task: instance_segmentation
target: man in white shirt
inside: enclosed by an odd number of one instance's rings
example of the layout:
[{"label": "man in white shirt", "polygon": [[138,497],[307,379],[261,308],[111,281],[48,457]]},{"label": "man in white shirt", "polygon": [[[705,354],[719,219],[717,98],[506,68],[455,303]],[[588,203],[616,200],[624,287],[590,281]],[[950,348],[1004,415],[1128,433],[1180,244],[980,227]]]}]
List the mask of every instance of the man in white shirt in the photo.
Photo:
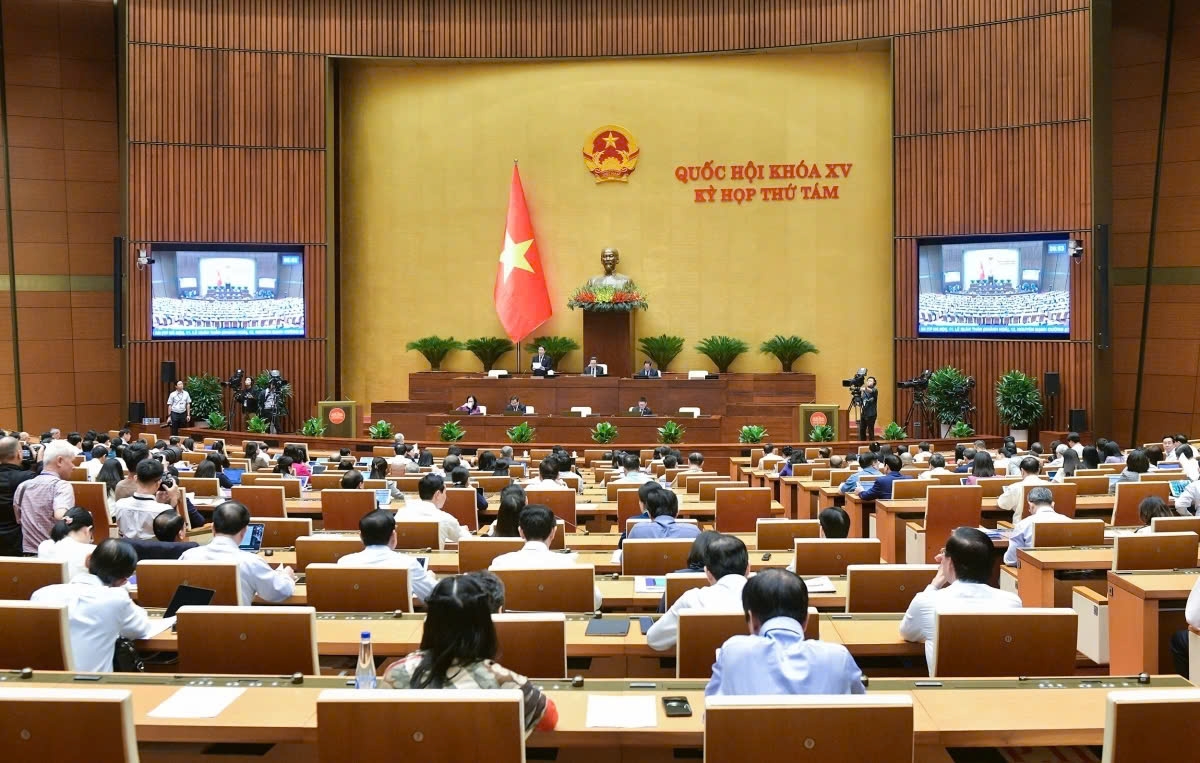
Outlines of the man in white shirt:
[{"label": "man in white shirt", "polygon": [[1081,443],[1081,439],[1079,434],[1075,432],[1070,432],[1067,436],[1067,444],[1070,449],[1074,450],[1082,458],[1084,447]]},{"label": "man in white shirt", "polygon": [[213,537],[210,543],[185,551],[180,557],[180,561],[214,561],[237,562],[240,581],[240,605],[250,606],[256,594],[266,602],[275,603],[288,599],[294,592],[296,576],[291,567],[280,565],[279,569],[274,569],[257,555],[239,548],[250,522],[250,513],[246,506],[236,501],[226,501],[215,508],[213,515]]},{"label": "man in white shirt", "polygon": [[96,477],[106,462],[108,457],[108,449],[102,445],[95,445],[92,450],[92,459],[85,461],[83,465],[85,469],[87,481],[95,481]]},{"label": "man in white shirt", "polygon": [[390,476],[404,476],[407,465],[415,463],[408,457],[406,447],[402,441],[396,443],[394,447],[394,454],[391,458],[387,459],[389,466],[388,472]]},{"label": "man in white shirt", "polygon": [[676,600],[663,616],[658,619],[647,633],[647,644],[658,652],[668,650],[676,644],[678,633],[679,612],[685,609],[699,609],[735,612],[742,611],[742,590],[746,583],[749,572],[748,550],[742,540],[733,535],[724,535],[711,541],[705,553],[705,573],[710,584],[705,587],[688,590]]},{"label": "man in white shirt", "polygon": [[[554,568],[574,567],[577,563],[577,555],[560,553],[549,550],[549,546],[556,532],[556,518],[548,507],[538,504],[532,504],[522,509],[518,520],[520,536],[526,541],[522,549],[497,556],[489,567],[490,570]],[[600,611],[604,598],[598,588],[594,587],[594,610]]]},{"label": "man in white shirt", "polygon": [[[1170,641],[1170,646],[1176,670],[1183,678],[1189,678],[1189,630],[1185,628],[1174,633]],[[1185,620],[1187,625],[1194,628],[1200,628],[1200,580],[1196,581],[1190,593],[1185,606]]]},{"label": "man in white shirt", "polygon": [[1028,495],[1029,515],[1015,524],[1004,558],[1005,564],[1009,566],[1019,566],[1017,555],[1019,549],[1032,547],[1033,538],[1033,525],[1042,522],[1071,522],[1072,518],[1056,513],[1053,504],[1053,494],[1048,487],[1035,487],[1030,489]]},{"label": "man in white shirt", "polygon": [[1048,485],[1049,483],[1040,477],[1041,463],[1035,456],[1027,456],[1020,461],[1022,481],[1007,486],[997,500],[997,507],[1002,510],[1014,511],[1013,520],[1014,524],[1021,518],[1023,486],[1028,485]]},{"label": "man in white shirt", "polygon": [[760,459],[757,468],[765,471],[772,462],[784,460],[784,456],[780,453],[779,448],[768,442],[764,447],[764,454]]},{"label": "man in white shirt", "polygon": [[640,484],[650,481],[654,481],[654,478],[648,473],[641,471],[640,464],[640,459],[637,453],[626,453],[622,460],[622,465],[625,473],[619,478],[609,480],[609,484]]},{"label": "man in white shirt", "polygon": [[154,540],[155,536],[153,525],[154,518],[165,508],[165,504],[158,502],[157,497],[164,474],[164,467],[157,458],[145,458],[138,463],[135,470],[137,485],[133,495],[116,501],[113,507],[113,514],[121,537],[129,539]]},{"label": "man in white shirt", "polygon": [[167,401],[168,409],[168,418],[172,436],[178,436],[180,428],[185,425],[191,417],[191,400],[190,395],[184,388],[184,382],[180,380],[176,382],[175,389],[169,396]]},{"label": "man in white shirt", "polygon": [[945,457],[939,453],[935,453],[929,459],[930,468],[925,470],[918,475],[918,479],[934,480],[934,475],[941,474],[950,474],[951,472],[945,466]]},{"label": "man in white shirt", "polygon": [[991,587],[987,582],[991,576],[994,545],[986,534],[976,528],[958,527],[950,536],[942,553],[937,556],[939,571],[929,586],[913,598],[899,626],[900,637],[911,642],[925,642],[926,660],[932,676],[934,667],[937,612],[974,611],[991,611],[1020,608],[1023,604],[1017,595]]},{"label": "man in white shirt", "polygon": [[146,611],[131,600],[123,585],[136,570],[137,555],[132,546],[123,540],[110,538],[101,542],[90,556],[88,572],[76,576],[69,583],[50,585],[35,591],[30,598],[32,603],[43,605],[66,605],[71,652],[75,670],[82,672],[112,672],[115,644],[118,637],[135,640],[148,637],[153,629]]},{"label": "man in white shirt", "polygon": [[539,477],[525,484],[526,490],[541,490],[545,489],[562,490],[572,489],[560,479],[557,462],[552,455],[539,462]]},{"label": "man in white shirt", "polygon": [[914,463],[920,464],[929,461],[934,454],[931,451],[931,445],[927,442],[923,442],[918,445],[918,451],[913,458]]},{"label": "man in white shirt", "polygon": [[1163,459],[1168,461],[1173,459],[1176,442],[1173,436],[1166,436],[1162,439]]},{"label": "man in white shirt", "polygon": [[461,525],[454,516],[442,510],[446,499],[445,483],[442,477],[435,474],[425,474],[418,484],[419,501],[408,500],[396,513],[396,521],[411,521],[434,520],[439,524],[439,549],[444,549],[448,542],[456,543],[460,539],[470,537],[471,533],[467,527]]},{"label": "man in white shirt", "polygon": [[376,509],[364,515],[359,524],[364,550],[343,556],[337,561],[339,565],[354,566],[407,567],[411,592],[416,599],[424,601],[437,582],[435,577],[412,556],[396,552],[397,538],[395,530],[396,522],[390,511]]}]

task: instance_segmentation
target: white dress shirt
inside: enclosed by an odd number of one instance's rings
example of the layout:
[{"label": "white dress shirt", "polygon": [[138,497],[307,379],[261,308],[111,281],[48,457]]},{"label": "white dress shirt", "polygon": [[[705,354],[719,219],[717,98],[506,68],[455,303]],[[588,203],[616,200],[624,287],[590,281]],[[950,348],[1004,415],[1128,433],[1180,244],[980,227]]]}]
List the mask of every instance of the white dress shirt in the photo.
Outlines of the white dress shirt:
[{"label": "white dress shirt", "polygon": [[95,481],[96,477],[104,465],[107,458],[106,456],[105,462],[95,458],[85,461],[83,465],[85,469],[87,481]]},{"label": "white dress shirt", "polygon": [[1185,619],[1188,625],[1193,627],[1200,628],[1200,579],[1198,579],[1188,597],[1185,608]]},{"label": "white dress shirt", "polygon": [[1180,458],[1178,461],[1187,479],[1193,482],[1200,480],[1200,463],[1194,458]]},{"label": "white dress shirt", "polygon": [[470,531],[467,527],[460,525],[457,519],[452,515],[436,507],[432,502],[421,500],[408,500],[396,511],[395,518],[397,522],[406,521],[425,521],[434,520],[438,522],[439,528],[439,549],[444,549],[448,542],[456,542],[463,538],[471,537]]},{"label": "white dress shirt", "polygon": [[1050,484],[1038,475],[1026,475],[1022,481],[1008,485],[997,499],[997,507],[1002,510],[1014,511],[1013,522],[1019,520],[1024,510],[1022,495],[1024,485],[1046,485]]},{"label": "white dress shirt", "polygon": [[936,636],[936,612],[971,611],[991,611],[1020,608],[1023,604],[1016,594],[998,589],[983,583],[956,581],[939,590],[931,585],[913,598],[899,626],[900,636],[907,641],[916,642],[924,641],[927,663],[932,675]]},{"label": "white dress shirt", "polygon": [[527,483],[523,486],[527,490],[572,490],[572,488],[559,480],[549,480],[538,478]]},{"label": "white dress shirt", "polygon": [[932,457],[933,453],[930,451],[919,451],[913,456],[914,463],[921,463],[929,461]]},{"label": "white dress shirt", "polygon": [[1076,443],[1068,447],[1070,447],[1073,450],[1082,458],[1084,447],[1081,443]]},{"label": "white dress shirt", "polygon": [[610,484],[642,484],[647,482],[654,481],[654,477],[645,472],[638,470],[627,473],[617,479],[610,481]]},{"label": "white dress shirt", "polygon": [[79,542],[67,536],[57,542],[49,539],[38,545],[37,558],[55,561],[66,561],[68,565],[68,580],[72,579],[77,575],[87,572],[86,560],[97,547],[93,544]]},{"label": "white dress shirt", "polygon": [[267,562],[253,553],[241,550],[232,536],[215,535],[210,543],[186,550],[180,557],[180,561],[202,561],[237,562],[241,588],[239,603],[248,607],[256,594],[266,602],[279,602],[291,597],[294,591],[295,581],[280,571],[272,568]]},{"label": "white dress shirt", "polygon": [[933,480],[935,475],[942,474],[949,474],[953,472],[943,467],[936,467],[925,470],[921,472],[918,478],[920,479]]},{"label": "white dress shirt", "polygon": [[192,403],[189,392],[176,390],[169,395],[167,403],[171,412],[176,413],[186,413],[188,406]]},{"label": "white dress shirt", "polygon": [[112,672],[115,644],[118,636],[134,640],[148,637],[152,625],[145,610],[133,602],[125,589],[105,586],[95,575],[85,573],[76,577],[66,584],[56,584],[41,588],[32,594],[30,602],[43,605],[67,605],[71,651],[75,670],[90,672]]},{"label": "white dress shirt", "polygon": [[647,642],[650,647],[658,651],[666,651],[677,643],[678,631],[679,611],[685,609],[702,609],[714,611],[743,612],[742,599],[742,590],[747,581],[746,576],[735,574],[728,574],[718,580],[713,585],[688,590],[681,595],[662,617],[657,620],[647,633]]},{"label": "white dress shirt", "polygon": [[1072,518],[1056,513],[1052,506],[1039,506],[1035,513],[1022,519],[1015,525],[1014,530],[1009,539],[1009,544],[1004,556],[1004,563],[1009,566],[1019,566],[1017,555],[1017,550],[1031,547],[1033,540],[1033,525],[1042,522],[1071,522]]},{"label": "white dress shirt", "polygon": [[[520,550],[499,555],[492,562],[489,569],[519,569],[564,568],[578,566],[578,555],[573,553],[561,553],[550,550],[544,541],[527,541]],[[598,587],[594,586],[594,610],[600,611],[603,601],[603,597]]]},{"label": "white dress shirt", "polygon": [[1191,482],[1175,500],[1174,508],[1177,514],[1184,516],[1192,516],[1198,506],[1200,506],[1200,482]]},{"label": "white dress shirt", "polygon": [[385,545],[366,546],[362,551],[343,556],[338,559],[337,565],[356,566],[407,567],[411,591],[414,597],[422,601],[427,598],[437,581],[434,575],[421,566],[415,557],[397,552]]},{"label": "white dress shirt", "polygon": [[140,539],[151,540],[155,538],[153,527],[153,521],[155,517],[170,506],[160,503],[152,496],[137,493],[132,496],[118,500],[114,505],[113,510],[120,536],[127,539]]}]

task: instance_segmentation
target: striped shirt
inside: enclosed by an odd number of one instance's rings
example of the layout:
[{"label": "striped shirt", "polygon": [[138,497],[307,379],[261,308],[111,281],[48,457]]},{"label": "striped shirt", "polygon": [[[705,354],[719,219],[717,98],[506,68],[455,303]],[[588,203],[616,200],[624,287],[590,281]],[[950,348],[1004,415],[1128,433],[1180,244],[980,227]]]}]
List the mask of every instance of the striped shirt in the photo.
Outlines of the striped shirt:
[{"label": "striped shirt", "polygon": [[64,513],[75,505],[73,488],[69,483],[51,471],[44,471],[33,479],[23,482],[15,492],[13,502],[16,513],[17,521],[21,524],[23,533],[23,552],[31,554],[36,553],[40,544],[49,538],[49,533],[56,520],[55,512],[60,511]]}]

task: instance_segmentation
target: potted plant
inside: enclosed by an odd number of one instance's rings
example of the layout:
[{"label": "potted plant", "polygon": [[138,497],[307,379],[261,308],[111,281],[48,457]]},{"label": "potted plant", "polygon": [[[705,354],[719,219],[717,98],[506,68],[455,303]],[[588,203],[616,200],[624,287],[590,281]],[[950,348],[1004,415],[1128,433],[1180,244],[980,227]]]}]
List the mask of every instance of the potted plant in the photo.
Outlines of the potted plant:
[{"label": "potted plant", "polygon": [[422,338],[406,343],[406,350],[415,351],[423,355],[429,364],[432,371],[438,371],[446,356],[451,352],[462,348],[463,344],[452,337],[444,338],[435,335]]},{"label": "potted plant", "polygon": [[883,439],[891,441],[907,439],[907,433],[897,422],[893,421],[888,424],[883,433]]},{"label": "potted plant", "polygon": [[528,422],[523,422],[507,430],[506,433],[511,443],[520,444],[531,443],[535,440],[536,429],[530,426]]},{"label": "potted plant", "polygon": [[458,420],[452,422],[448,421],[438,427],[439,439],[443,442],[457,442],[461,440],[465,437],[466,431],[461,426]]},{"label": "potted plant", "polygon": [[834,431],[831,425],[826,424],[813,427],[809,434],[809,441],[814,442],[829,442],[833,441],[834,435]]},{"label": "potted plant", "polygon": [[267,434],[270,424],[269,420],[255,414],[246,419],[246,428],[248,432],[255,434]]},{"label": "potted plant", "polygon": [[206,420],[211,412],[223,412],[223,394],[221,380],[213,374],[203,374],[196,376],[189,376],[185,381],[185,389],[191,398],[191,412],[194,420]]},{"label": "potted plant", "polygon": [[502,356],[512,351],[515,347],[514,343],[506,337],[491,336],[468,339],[463,343],[463,347],[479,359],[485,373],[490,372]]},{"label": "potted plant", "polygon": [[1044,410],[1042,398],[1035,379],[1017,370],[1011,370],[999,378],[995,387],[995,402],[1000,420],[1010,428],[1009,434],[1019,441],[1029,442],[1029,428],[1040,419]]},{"label": "potted plant", "polygon": [[394,435],[394,430],[392,425],[387,420],[380,420],[368,427],[368,433],[371,439],[392,439]]},{"label": "potted plant", "polygon": [[322,423],[321,419],[313,417],[306,420],[301,427],[300,434],[311,437],[320,437],[324,435],[326,428]]},{"label": "potted plant", "polygon": [[216,430],[224,430],[227,426],[227,417],[219,411],[211,411],[207,417],[207,422],[210,428]]},{"label": "potted plant", "polygon": [[793,364],[801,357],[806,354],[819,352],[815,345],[807,340],[795,335],[787,336],[777,335],[761,343],[759,350],[763,353],[775,356],[781,364],[783,372],[792,372]]},{"label": "potted plant", "polygon": [[969,425],[962,421],[957,421],[948,429],[948,437],[959,439],[972,437],[976,431]]},{"label": "potted plant", "polygon": [[593,441],[599,444],[608,444],[614,441],[618,435],[618,428],[610,422],[599,422],[591,432],[591,437]]},{"label": "potted plant", "polygon": [[971,408],[970,401],[970,393],[974,386],[974,380],[953,366],[945,366],[935,371],[930,375],[926,396],[941,426],[941,435],[945,437],[951,425],[964,419]]},{"label": "potted plant", "polygon": [[714,335],[702,339],[695,347],[696,351],[705,356],[715,365],[719,373],[727,373],[730,367],[737,358],[749,350],[749,345],[740,339],[723,335]]},{"label": "potted plant", "polygon": [[756,444],[761,443],[769,435],[765,427],[758,425],[744,425],[739,432],[739,443]]},{"label": "potted plant", "polygon": [[658,336],[646,337],[639,339],[639,350],[655,364],[660,371],[665,372],[671,363],[682,351],[684,344],[684,337],[663,334]]},{"label": "potted plant", "polygon": [[561,336],[538,336],[525,345],[525,349],[532,354],[536,354],[538,346],[543,346],[550,357],[556,370],[560,368],[561,360],[569,353],[580,349],[580,345],[573,338]]},{"label": "potted plant", "polygon": [[668,420],[665,424],[657,429],[658,435],[658,442],[665,444],[677,444],[682,442],[684,434],[686,430],[674,421]]}]

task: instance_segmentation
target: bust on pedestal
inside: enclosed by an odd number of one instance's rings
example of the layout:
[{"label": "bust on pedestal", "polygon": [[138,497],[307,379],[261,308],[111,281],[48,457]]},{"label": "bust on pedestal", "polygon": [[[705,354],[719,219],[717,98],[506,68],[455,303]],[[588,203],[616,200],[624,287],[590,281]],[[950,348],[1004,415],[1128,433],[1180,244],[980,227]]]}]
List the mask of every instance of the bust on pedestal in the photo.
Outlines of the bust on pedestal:
[{"label": "bust on pedestal", "polygon": [[573,309],[578,308],[584,311],[584,357],[596,356],[600,362],[608,364],[610,376],[629,377],[633,368],[633,310],[646,307],[645,300],[630,277],[615,272],[621,258],[616,248],[604,248],[600,260],[605,273],[591,278],[573,294],[567,305]]}]

